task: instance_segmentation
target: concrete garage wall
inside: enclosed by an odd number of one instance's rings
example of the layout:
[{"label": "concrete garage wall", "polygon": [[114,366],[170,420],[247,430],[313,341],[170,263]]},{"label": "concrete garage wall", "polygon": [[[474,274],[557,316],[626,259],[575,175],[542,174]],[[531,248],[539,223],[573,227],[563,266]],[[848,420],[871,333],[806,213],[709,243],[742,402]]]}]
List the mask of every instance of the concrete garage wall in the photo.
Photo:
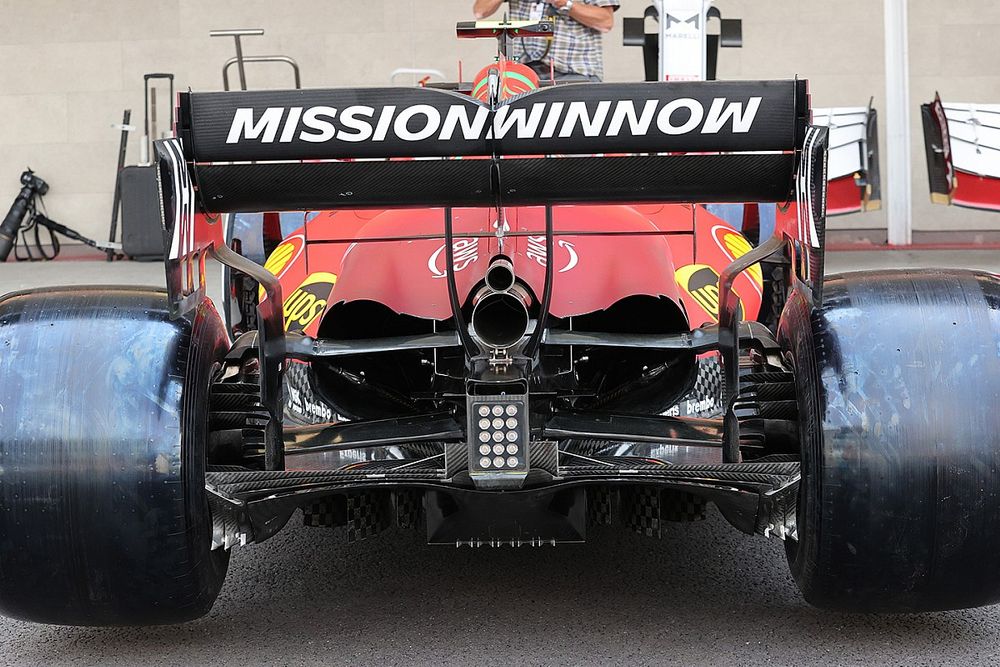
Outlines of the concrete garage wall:
[{"label": "concrete garage wall", "polygon": [[[46,200],[51,217],[99,239],[107,235],[119,134],[111,125],[120,121],[123,108],[132,107],[134,125],[142,122],[142,74],[154,71],[174,72],[178,88],[221,89],[221,64],[233,54],[232,40],[207,37],[212,28],[264,27],[267,35],[245,40],[247,54],[288,54],[300,62],[305,87],[384,84],[395,67],[434,67],[454,77],[459,57],[464,60],[466,77],[488,61],[494,47],[489,41],[455,41],[453,22],[468,17],[472,0],[288,0],[279,3],[261,0],[0,0],[0,206],[6,207],[18,189],[17,176],[28,164],[53,186]],[[718,0],[724,15],[744,20],[744,49],[723,51],[719,60],[721,78],[810,77],[815,105],[863,105],[872,94],[883,113],[882,3],[872,0]],[[1000,4],[989,0],[954,0],[946,5],[932,0],[910,0],[911,83],[915,229],[1000,228],[1000,216],[929,205],[917,103],[928,100],[937,88],[947,101],[1000,101],[1000,51],[993,42],[1000,31]],[[621,22],[606,40],[607,79],[628,80],[641,77],[641,50],[621,47]],[[282,87],[290,84],[290,74],[279,66],[249,65],[250,87]],[[883,213],[836,219],[836,227],[884,227]],[[618,17],[640,15],[647,0],[624,0]],[[128,163],[137,162],[140,132],[131,136]]]}]

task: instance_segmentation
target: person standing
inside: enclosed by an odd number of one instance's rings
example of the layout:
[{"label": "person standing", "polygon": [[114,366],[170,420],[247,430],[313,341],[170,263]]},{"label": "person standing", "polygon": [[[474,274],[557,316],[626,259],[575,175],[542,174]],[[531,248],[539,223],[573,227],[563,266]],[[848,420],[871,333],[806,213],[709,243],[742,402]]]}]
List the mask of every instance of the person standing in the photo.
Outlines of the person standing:
[{"label": "person standing", "polygon": [[[510,20],[539,20],[546,16],[557,16],[553,39],[525,38],[515,40],[511,59],[516,59],[532,68],[542,80],[549,79],[552,71],[556,80],[569,81],[573,80],[602,81],[604,73],[603,69],[602,34],[611,31],[614,21],[614,12],[619,6],[619,0],[510,0]],[[497,11],[504,0],[475,0],[472,11],[477,19],[487,18]]]}]

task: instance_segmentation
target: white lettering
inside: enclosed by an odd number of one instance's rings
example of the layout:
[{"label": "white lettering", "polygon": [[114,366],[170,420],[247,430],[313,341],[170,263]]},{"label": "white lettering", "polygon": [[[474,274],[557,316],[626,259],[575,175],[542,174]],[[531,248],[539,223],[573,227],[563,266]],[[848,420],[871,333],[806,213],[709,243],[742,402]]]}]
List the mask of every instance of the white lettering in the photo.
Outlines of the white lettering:
[{"label": "white lettering", "polygon": [[550,105],[549,112],[542,130],[541,138],[550,138],[554,135],[562,110],[565,105],[563,102],[555,102]]},{"label": "white lettering", "polygon": [[393,115],[396,108],[394,105],[388,105],[382,109],[373,137],[373,141],[384,141],[391,125]]},{"label": "white lettering", "polygon": [[647,136],[655,118],[656,128],[664,135],[681,135],[690,133],[713,134],[728,130],[735,134],[750,133],[763,97],[755,96],[745,102],[714,98],[708,110],[695,98],[680,98],[669,101],[657,110],[660,100],[609,100],[539,103],[518,107],[502,106],[494,113],[491,127],[489,108],[477,106],[473,115],[470,105],[451,104],[443,115],[435,106],[420,104],[404,108],[397,113],[397,106],[389,105],[381,108],[354,104],[341,110],[329,106],[301,107],[267,107],[255,118],[254,108],[236,108],[226,142],[232,144],[244,140],[257,140],[264,143],[293,141],[301,124],[298,140],[319,144],[336,138],[345,142],[384,141],[388,138],[417,143],[434,137],[441,141],[461,140],[476,141],[485,138],[501,139],[509,135],[522,139],[583,136],[588,137]]},{"label": "white lettering", "polygon": [[226,144],[236,143],[242,139],[256,139],[260,136],[263,143],[269,143],[273,142],[279,128],[284,111],[283,107],[268,107],[262,114],[257,123],[253,123],[253,108],[236,108]]},{"label": "white lettering", "polygon": [[[336,108],[325,106],[316,106],[308,109],[304,114],[302,120],[302,124],[309,129],[316,130],[315,134],[303,130],[299,135],[300,140],[313,143],[322,143],[334,138],[336,131],[332,122],[337,112]],[[331,120],[320,120],[321,117],[329,118]]]},{"label": "white lettering", "polygon": [[537,103],[532,105],[530,113],[523,107],[513,109],[507,105],[502,107],[495,113],[493,126],[486,138],[493,138],[502,139],[512,127],[516,126],[516,138],[522,139],[535,137],[537,130],[545,110],[546,104],[542,103]]},{"label": "white lettering", "polygon": [[[704,116],[704,109],[698,101],[691,98],[679,98],[668,103],[662,108],[657,117],[657,126],[662,133],[668,135],[679,135],[688,133],[695,129],[701,122]],[[673,112],[684,107],[689,110],[689,117],[681,126],[671,125],[671,117]]]},{"label": "white lettering", "polygon": [[[345,128],[355,132],[350,132],[340,131],[337,136],[339,140],[349,142],[359,142],[368,140],[372,136],[373,130],[370,120],[374,117],[375,109],[369,106],[358,105],[345,108],[340,116],[341,125]],[[357,117],[360,116],[366,116],[369,120],[369,122]]]},{"label": "white lettering", "polygon": [[[458,239],[453,242],[454,271],[459,272],[478,260],[479,252],[479,238],[474,239]],[[433,277],[438,278],[443,278],[447,276],[446,269],[446,261],[441,263],[445,264],[444,268],[437,266],[446,246],[443,244],[429,257],[427,266]]]},{"label": "white lettering", "polygon": [[451,139],[456,127],[460,126],[463,138],[467,140],[476,140],[480,139],[489,116],[489,110],[484,107],[478,107],[474,119],[470,122],[468,115],[468,107],[461,105],[453,105],[449,109],[443,122],[439,140],[446,141]]},{"label": "white lettering", "polygon": [[606,134],[608,136],[617,136],[626,120],[629,124],[629,131],[632,136],[645,136],[655,114],[657,104],[657,100],[649,100],[644,104],[641,116],[637,117],[634,105],[630,99],[619,102],[611,119]]},{"label": "white lettering", "polygon": [[[433,106],[420,104],[405,109],[397,116],[393,125],[394,132],[398,138],[407,141],[419,141],[428,138],[438,131],[441,121],[440,113]],[[409,130],[408,125],[409,121],[420,114],[425,117],[423,128],[416,131]]]},{"label": "white lettering", "polygon": [[726,105],[725,98],[716,98],[712,103],[701,132],[705,134],[716,134],[731,117],[732,119],[733,133],[746,133],[750,130],[761,101],[762,97],[751,97],[748,101],[745,111],[741,102],[733,102]]},{"label": "white lettering", "polygon": [[293,107],[289,109],[279,142],[284,143],[288,143],[292,141],[300,117],[302,112],[302,107]]},{"label": "white lettering", "polygon": [[591,118],[586,103],[580,101],[570,103],[559,135],[561,137],[570,137],[578,123],[583,127],[584,136],[589,137],[599,136],[611,105],[611,101],[602,101],[598,103],[594,114]]}]

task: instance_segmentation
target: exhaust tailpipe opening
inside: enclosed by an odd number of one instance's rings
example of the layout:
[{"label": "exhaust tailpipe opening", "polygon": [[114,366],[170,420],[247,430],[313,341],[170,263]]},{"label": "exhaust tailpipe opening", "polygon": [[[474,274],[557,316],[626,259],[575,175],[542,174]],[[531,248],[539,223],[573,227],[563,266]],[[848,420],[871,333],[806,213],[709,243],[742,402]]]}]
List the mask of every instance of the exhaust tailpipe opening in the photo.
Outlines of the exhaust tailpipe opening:
[{"label": "exhaust tailpipe opening", "polygon": [[487,270],[485,278],[486,285],[493,290],[499,292],[507,292],[514,284],[516,278],[513,265],[507,258],[501,257],[496,257],[490,264]]},{"label": "exhaust tailpipe opening", "polygon": [[511,292],[488,291],[476,301],[471,318],[474,337],[490,348],[501,349],[509,348],[519,342],[526,335],[529,324],[529,317],[527,308],[522,297]]}]

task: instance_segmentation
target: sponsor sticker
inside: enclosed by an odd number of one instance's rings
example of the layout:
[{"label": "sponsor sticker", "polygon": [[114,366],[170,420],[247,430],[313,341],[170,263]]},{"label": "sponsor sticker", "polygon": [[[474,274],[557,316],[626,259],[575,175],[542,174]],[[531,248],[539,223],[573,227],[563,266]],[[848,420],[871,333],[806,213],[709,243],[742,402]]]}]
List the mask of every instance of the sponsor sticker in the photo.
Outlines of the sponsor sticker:
[{"label": "sponsor sticker", "polygon": [[744,98],[715,97],[704,101],[688,97],[670,99],[650,98],[643,100],[618,99],[542,102],[521,106],[504,105],[493,111],[482,105],[452,104],[444,108],[426,104],[403,106],[387,105],[377,109],[367,105],[292,107],[239,107],[234,110],[225,144],[253,141],[263,144],[302,142],[313,143],[344,142],[348,143],[398,141],[406,142],[449,141],[460,134],[467,141],[510,138],[531,140],[573,137],[579,130],[586,137],[646,137],[693,134],[712,135],[720,133],[746,134],[751,131],[763,97],[749,96]]},{"label": "sponsor sticker", "polygon": [[302,332],[320,317],[326,308],[330,294],[336,282],[337,278],[333,273],[317,272],[307,277],[284,301],[284,322],[285,330],[289,332]]},{"label": "sponsor sticker", "polygon": [[[264,264],[264,268],[277,277],[280,278],[291,265],[297,260],[305,245],[305,238],[301,235],[295,235],[287,239],[276,247]],[[258,301],[261,302],[265,299],[265,292],[262,286],[258,288]]]},{"label": "sponsor sticker", "polygon": [[[712,230],[712,235],[716,243],[723,253],[733,261],[749,252],[752,248],[751,244],[738,232],[721,225],[715,225]],[[745,271],[761,290],[763,285],[762,269],[759,264],[753,264]]]},{"label": "sponsor sticker", "polygon": [[265,262],[264,268],[276,276],[280,278],[286,269],[291,265],[301,252],[304,246],[304,239],[302,235],[295,235],[287,239],[277,246]]},{"label": "sponsor sticker", "polygon": [[[456,239],[453,243],[454,272],[460,272],[479,259],[479,237],[470,239]],[[431,254],[427,263],[428,268],[434,278],[445,278],[447,274],[447,265],[444,256],[445,245],[443,244]]]},{"label": "sponsor sticker", "polygon": [[[719,274],[710,266],[703,264],[690,264],[678,268],[675,273],[675,278],[678,285],[687,294],[717,323],[720,304],[719,289]],[[741,303],[737,311],[737,319],[743,320],[743,309]]]}]

